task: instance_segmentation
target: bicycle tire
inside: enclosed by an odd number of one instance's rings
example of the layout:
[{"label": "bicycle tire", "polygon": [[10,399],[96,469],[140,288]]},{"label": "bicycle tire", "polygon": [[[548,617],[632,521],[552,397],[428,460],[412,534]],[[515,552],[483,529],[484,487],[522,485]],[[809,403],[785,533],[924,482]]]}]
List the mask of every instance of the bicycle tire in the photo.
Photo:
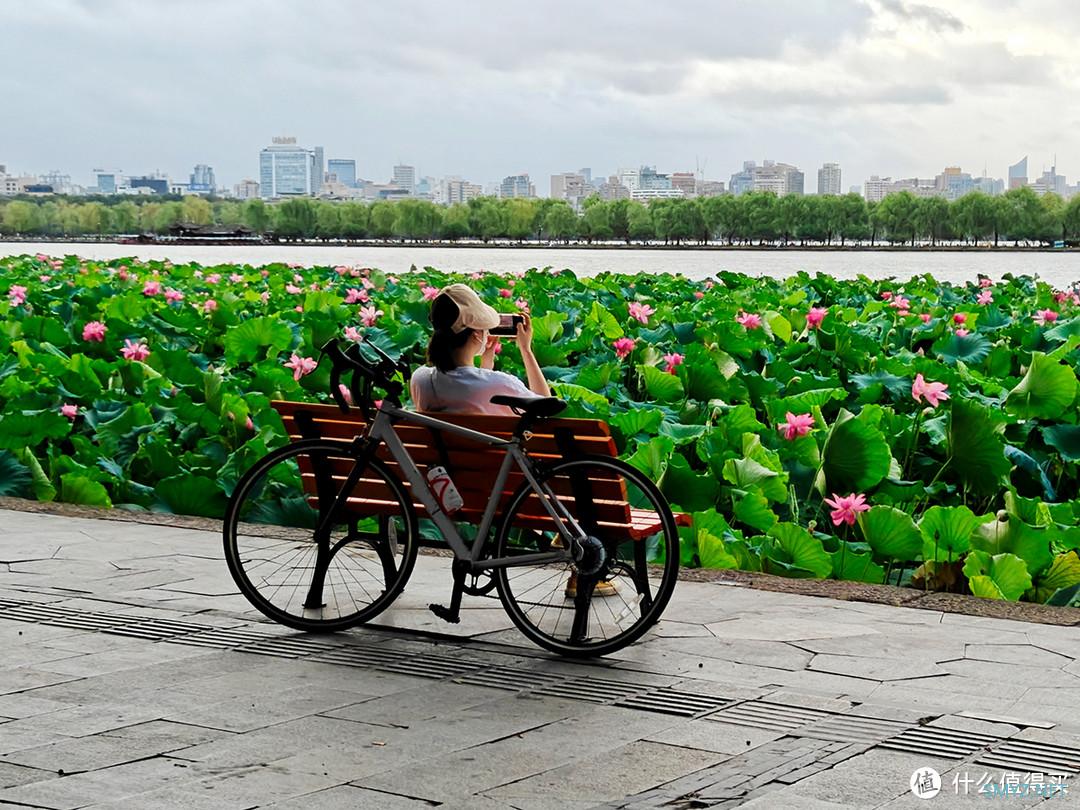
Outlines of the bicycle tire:
[{"label": "bicycle tire", "polygon": [[[286,626],[309,632],[333,632],[366,622],[386,609],[403,590],[413,570],[418,552],[419,530],[414,507],[402,482],[378,459],[370,460],[354,493],[376,495],[383,505],[380,516],[362,516],[350,511],[330,520],[325,542],[325,573],[321,585],[314,584],[320,548],[314,525],[320,515],[311,502],[314,497],[332,498],[339,491],[352,458],[347,451],[348,443],[309,438],[287,445],[264,456],[239,480],[226,509],[223,527],[224,551],[229,570],[241,592],[262,614]],[[335,466],[335,474],[316,479],[309,459],[314,455]],[[305,494],[302,473],[319,495]]]},{"label": "bicycle tire", "polygon": [[[577,576],[578,587],[586,591],[597,581],[610,583],[614,591],[603,597],[597,589],[582,606],[564,583],[576,566],[568,562],[493,569],[501,602],[511,620],[531,641],[546,649],[570,657],[591,657],[610,654],[636,641],[660,618],[675,588],[679,563],[679,537],[673,514],[665,496],[649,478],[626,462],[608,457],[585,455],[556,462],[537,477],[539,482],[565,487],[572,473],[598,487],[603,480],[623,481],[631,506],[656,512],[657,531],[648,538],[632,539],[629,527],[605,527],[593,520],[590,531],[602,541],[608,559],[593,576]],[[545,550],[537,532],[524,527],[535,522],[536,503],[528,506],[529,497],[537,497],[527,481],[511,496],[496,537],[494,557]],[[574,620],[564,623],[568,608],[576,619],[583,611],[594,637],[576,633]],[[588,503],[576,495],[566,504],[570,512],[585,525],[578,503]],[[659,563],[649,564],[650,548]],[[605,504],[602,498],[594,498],[593,504]]]}]

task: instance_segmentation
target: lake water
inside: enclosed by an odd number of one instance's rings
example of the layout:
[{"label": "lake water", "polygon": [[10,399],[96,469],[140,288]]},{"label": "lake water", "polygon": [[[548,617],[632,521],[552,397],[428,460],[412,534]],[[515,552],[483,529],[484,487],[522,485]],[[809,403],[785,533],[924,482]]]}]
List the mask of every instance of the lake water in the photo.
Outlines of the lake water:
[{"label": "lake water", "polygon": [[126,245],[106,243],[58,243],[0,242],[0,256],[42,253],[55,256],[74,254],[93,259],[134,257],[206,264],[231,263],[263,264],[276,261],[308,265],[358,265],[398,273],[429,266],[445,271],[471,272],[483,270],[500,272],[523,271],[533,267],[569,268],[582,277],[606,271],[680,273],[692,279],[708,278],[721,270],[782,277],[802,271],[828,273],[838,277],[906,278],[928,272],[943,281],[962,282],[973,279],[980,273],[996,279],[1006,273],[1036,275],[1060,289],[1080,281],[1080,252],[984,251],[933,252],[893,250],[872,251],[633,249],[407,246],[377,247],[248,245],[238,246],[167,245]]}]

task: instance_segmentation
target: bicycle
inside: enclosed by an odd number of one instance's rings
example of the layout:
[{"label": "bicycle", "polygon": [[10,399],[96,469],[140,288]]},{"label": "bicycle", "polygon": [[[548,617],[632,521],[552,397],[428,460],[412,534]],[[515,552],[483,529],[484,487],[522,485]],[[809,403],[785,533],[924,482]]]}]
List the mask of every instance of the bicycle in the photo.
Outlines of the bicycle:
[{"label": "bicycle", "polygon": [[[679,539],[673,511],[655,483],[631,465],[614,457],[586,454],[534,460],[523,447],[544,422],[567,406],[558,398],[493,397],[492,402],[508,405],[519,417],[511,438],[495,436],[402,408],[401,398],[410,373],[408,366],[365,339],[344,350],[332,339],[321,350],[331,360],[330,393],[343,414],[351,411],[340,382],[343,374],[351,374],[349,396],[367,419],[363,432],[351,439],[304,438],[273,451],[254,464],[237,483],[226,510],[223,530],[226,561],[238,588],[261,613],[287,626],[310,632],[335,632],[369,621],[388,607],[403,590],[415,566],[420,538],[416,503],[420,504],[453,553],[451,605],[429,607],[445,621],[459,622],[462,595],[487,595],[494,589],[511,621],[536,645],[569,657],[607,655],[637,640],[658,620],[672,595],[679,566]],[[404,421],[500,450],[503,458],[471,544],[461,536],[454,514],[448,516],[393,426]],[[635,538],[621,515],[631,509],[651,510],[650,536]],[[495,514],[513,470],[521,480],[501,514]],[[594,594],[600,581],[614,588],[614,597]],[[385,392],[376,408],[374,390]],[[571,572],[576,576],[576,588],[567,584]]]}]

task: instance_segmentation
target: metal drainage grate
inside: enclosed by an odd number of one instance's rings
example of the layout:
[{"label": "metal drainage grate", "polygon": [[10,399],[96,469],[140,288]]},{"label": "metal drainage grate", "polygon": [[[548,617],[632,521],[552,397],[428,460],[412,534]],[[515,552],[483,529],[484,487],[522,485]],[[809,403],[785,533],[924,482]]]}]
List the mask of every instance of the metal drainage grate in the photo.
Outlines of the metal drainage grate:
[{"label": "metal drainage grate", "polygon": [[375,669],[409,675],[434,679],[459,676],[482,667],[481,663],[443,656],[407,653],[393,650],[380,649],[376,646],[348,646],[317,654],[307,659],[317,662]]},{"label": "metal drainage grate", "polygon": [[900,734],[910,727],[908,723],[858,715],[834,715],[791,732],[793,736],[849,743],[877,743]]},{"label": "metal drainage grate", "polygon": [[535,670],[510,667],[495,666],[467,673],[453,679],[455,683],[474,685],[511,691],[528,691],[551,685],[566,679],[566,675],[556,675]]},{"label": "metal drainage grate", "polygon": [[239,646],[235,649],[240,652],[295,659],[306,657],[329,651],[341,649],[343,645],[338,643],[319,639],[307,638],[303,636],[285,636],[287,637],[270,638]]},{"label": "metal drainage grate", "polygon": [[880,743],[880,747],[912,753],[931,755],[949,759],[966,759],[981,749],[987,748],[1003,738],[994,736],[934,726],[922,726],[907,729],[899,734]]},{"label": "metal drainage grate", "polygon": [[59,627],[97,631],[104,630],[132,622],[131,617],[84,612],[73,609],[37,603],[22,603],[5,609],[0,618]]},{"label": "metal drainage grate", "polygon": [[211,629],[203,628],[201,632],[169,639],[170,642],[183,645],[205,647],[220,649],[235,649],[250,644],[257,644],[274,638],[264,631],[258,631],[248,628],[231,628]]},{"label": "metal drainage grate", "polygon": [[654,689],[652,685],[637,684],[587,677],[589,678],[573,678],[542,686],[533,691],[539,694],[597,703],[609,703]]},{"label": "metal drainage grate", "polygon": [[204,632],[214,629],[205,625],[167,619],[154,618],[134,621],[126,625],[119,625],[103,629],[104,633],[158,641],[172,640],[178,637]]},{"label": "metal drainage grate", "polygon": [[1012,771],[1075,775],[1080,773],[1080,750],[1062,746],[1030,740],[1010,739],[979,757],[976,763],[1001,767]]},{"label": "metal drainage grate", "polygon": [[716,721],[754,727],[772,731],[791,732],[806,725],[830,716],[832,713],[810,708],[796,707],[756,700],[750,700],[730,706],[710,715],[706,719]]},{"label": "metal drainage grate", "polygon": [[716,696],[691,693],[664,687],[655,690],[619,699],[614,705],[665,714],[689,717],[700,715],[717,709],[730,702],[730,699]]}]

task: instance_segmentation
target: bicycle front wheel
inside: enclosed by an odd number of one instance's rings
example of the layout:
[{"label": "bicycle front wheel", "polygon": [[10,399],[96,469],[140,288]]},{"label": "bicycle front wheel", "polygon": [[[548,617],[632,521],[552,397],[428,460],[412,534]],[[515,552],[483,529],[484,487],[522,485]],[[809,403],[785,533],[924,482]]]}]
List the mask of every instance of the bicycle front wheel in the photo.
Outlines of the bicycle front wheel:
[{"label": "bicycle front wheel", "polygon": [[234,580],[247,599],[266,616],[289,627],[312,632],[332,632],[364,622],[383,612],[403,589],[414,567],[418,549],[418,524],[413,505],[403,484],[378,460],[370,461],[342,506],[333,507],[355,462],[342,442],[314,439],[299,441],[272,452],[255,464],[238,482],[226,511],[223,528],[225,557]]},{"label": "bicycle front wheel", "polygon": [[[581,560],[495,568],[495,581],[505,610],[520,630],[539,646],[567,656],[586,657],[609,654],[637,640],[659,619],[676,585],[679,561],[679,536],[669,504],[654,483],[636,468],[615,458],[584,456],[555,463],[537,481],[551,490],[581,526],[588,538],[586,553]],[[526,483],[511,497],[496,539],[495,556],[500,558],[545,551],[565,546],[567,541],[559,537],[536,492]]]}]

